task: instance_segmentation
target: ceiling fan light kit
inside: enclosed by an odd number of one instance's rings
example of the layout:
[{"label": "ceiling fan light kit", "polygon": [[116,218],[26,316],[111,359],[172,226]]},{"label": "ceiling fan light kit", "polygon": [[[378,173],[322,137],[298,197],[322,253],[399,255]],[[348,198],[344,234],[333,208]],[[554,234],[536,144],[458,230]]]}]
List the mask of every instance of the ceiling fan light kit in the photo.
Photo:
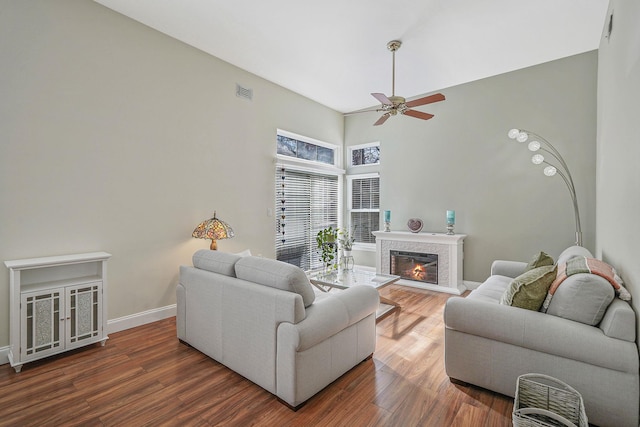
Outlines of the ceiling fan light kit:
[{"label": "ceiling fan light kit", "polygon": [[381,93],[372,93],[371,95],[383,104],[376,111],[385,113],[373,124],[376,126],[383,124],[389,117],[397,115],[398,113],[425,120],[431,119],[435,115],[427,113],[411,109],[411,108],[445,100],[444,94],[439,93],[407,102],[405,98],[400,96],[395,96],[395,53],[402,45],[401,41],[395,40],[388,42],[387,47],[392,53],[392,95],[389,97]]}]

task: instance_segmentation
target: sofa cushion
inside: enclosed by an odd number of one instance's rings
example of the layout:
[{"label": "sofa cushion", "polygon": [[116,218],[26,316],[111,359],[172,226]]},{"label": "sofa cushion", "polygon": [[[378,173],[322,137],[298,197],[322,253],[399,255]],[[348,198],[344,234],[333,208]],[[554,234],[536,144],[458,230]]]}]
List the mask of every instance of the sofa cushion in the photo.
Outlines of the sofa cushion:
[{"label": "sofa cushion", "polygon": [[615,296],[615,291],[609,282],[603,278],[593,274],[582,273],[573,275],[564,280],[557,289],[549,303],[547,314],[549,314],[590,325],[597,325],[602,319],[605,312]]},{"label": "sofa cushion", "polygon": [[501,304],[513,306],[535,311],[539,310],[547,294],[549,288],[556,276],[557,269],[555,265],[550,265],[535,268],[524,273],[514,279],[504,293],[500,301]]},{"label": "sofa cushion", "polygon": [[545,266],[549,266],[554,264],[554,259],[544,252],[540,251],[540,252],[533,256],[525,268],[524,272],[532,270],[535,268]]},{"label": "sofa cushion", "polygon": [[211,250],[203,249],[195,252],[192,258],[192,260],[194,267],[205,270],[232,277],[236,277],[235,270],[235,264],[241,257],[234,254]]},{"label": "sofa cushion", "polygon": [[315,299],[315,294],[307,276],[303,270],[294,265],[275,260],[258,257],[248,256],[238,260],[235,265],[235,272],[237,277],[242,279],[263,285],[299,294],[302,297],[305,308],[311,305]]}]

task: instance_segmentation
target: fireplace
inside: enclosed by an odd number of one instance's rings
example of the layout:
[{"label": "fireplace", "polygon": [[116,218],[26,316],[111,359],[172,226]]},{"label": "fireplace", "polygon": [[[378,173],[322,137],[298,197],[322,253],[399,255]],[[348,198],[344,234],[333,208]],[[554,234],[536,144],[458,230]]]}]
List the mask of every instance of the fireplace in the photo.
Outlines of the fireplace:
[{"label": "fireplace", "polygon": [[399,231],[372,231],[376,238],[376,272],[383,274],[392,274],[400,277],[397,284],[424,289],[461,295],[466,289],[463,279],[463,241],[467,235],[461,234],[449,235],[442,233]]},{"label": "fireplace", "polygon": [[401,276],[401,278],[425,283],[438,284],[438,255],[434,254],[404,251],[390,250],[390,274]]}]

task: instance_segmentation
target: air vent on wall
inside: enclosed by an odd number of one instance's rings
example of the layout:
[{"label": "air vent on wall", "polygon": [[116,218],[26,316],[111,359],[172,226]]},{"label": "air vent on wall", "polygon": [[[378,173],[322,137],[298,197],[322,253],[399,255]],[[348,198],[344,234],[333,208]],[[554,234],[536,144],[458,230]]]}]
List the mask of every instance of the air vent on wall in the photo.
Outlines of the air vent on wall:
[{"label": "air vent on wall", "polygon": [[252,100],[253,94],[253,93],[252,89],[245,88],[236,83],[236,96],[250,100]]}]

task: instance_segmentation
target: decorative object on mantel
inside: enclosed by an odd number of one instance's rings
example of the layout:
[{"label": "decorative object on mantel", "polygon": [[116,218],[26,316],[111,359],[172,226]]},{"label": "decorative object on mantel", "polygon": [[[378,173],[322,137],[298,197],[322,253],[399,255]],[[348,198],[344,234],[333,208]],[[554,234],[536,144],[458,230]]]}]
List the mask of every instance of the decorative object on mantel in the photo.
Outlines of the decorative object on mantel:
[{"label": "decorative object on mantel", "polygon": [[414,233],[417,233],[421,231],[423,227],[423,222],[421,219],[417,218],[412,218],[408,220],[407,225],[410,231]]},{"label": "decorative object on mantel", "polygon": [[447,226],[447,235],[453,235],[455,234],[453,230],[454,230],[455,220],[455,211],[453,210],[447,210],[446,212]]},{"label": "decorative object on mantel", "polygon": [[217,240],[231,238],[235,236],[233,229],[227,223],[216,218],[216,212],[214,211],[213,217],[202,222],[195,228],[192,234],[193,238],[211,239],[210,250],[217,250]]},{"label": "decorative object on mantel", "polygon": [[384,231],[386,232],[390,232],[390,223],[391,211],[389,210],[385,210],[384,213]]},{"label": "decorative object on mantel", "polygon": [[538,165],[543,163],[547,165],[543,170],[544,175],[550,177],[557,174],[562,177],[570,193],[574,210],[576,233],[576,246],[582,246],[582,235],[580,222],[579,211],[574,184],[568,166],[561,155],[552,144],[538,134],[529,131],[513,128],[508,133],[508,137],[522,143],[528,141],[530,136],[534,138],[527,145],[529,150],[533,152],[542,151],[547,153],[557,160],[560,169],[547,161],[543,155],[538,153],[532,156],[532,163]]}]

